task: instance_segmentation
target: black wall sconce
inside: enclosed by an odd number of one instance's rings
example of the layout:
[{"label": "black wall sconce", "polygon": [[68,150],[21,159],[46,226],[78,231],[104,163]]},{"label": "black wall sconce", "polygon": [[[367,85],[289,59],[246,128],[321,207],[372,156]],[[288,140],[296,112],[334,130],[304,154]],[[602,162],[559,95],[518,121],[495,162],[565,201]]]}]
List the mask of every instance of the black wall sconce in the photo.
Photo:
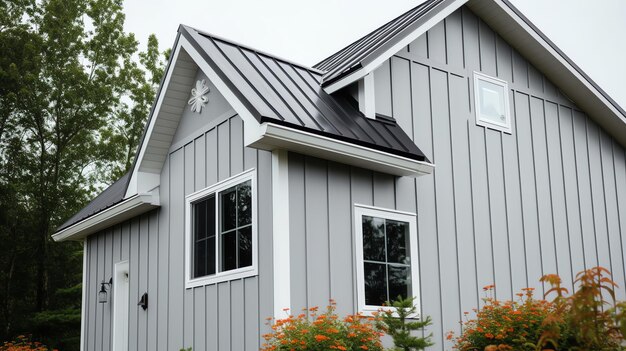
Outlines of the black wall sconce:
[{"label": "black wall sconce", "polygon": [[148,295],[146,291],[141,297],[139,303],[138,301],[138,306],[140,306],[142,307],[144,311],[148,308]]},{"label": "black wall sconce", "polygon": [[110,289],[112,285],[112,279],[111,277],[108,283],[103,280],[100,284],[101,284],[101,288],[99,292],[98,293],[98,302],[101,303],[107,303],[108,301],[108,297],[107,290],[111,290]]}]

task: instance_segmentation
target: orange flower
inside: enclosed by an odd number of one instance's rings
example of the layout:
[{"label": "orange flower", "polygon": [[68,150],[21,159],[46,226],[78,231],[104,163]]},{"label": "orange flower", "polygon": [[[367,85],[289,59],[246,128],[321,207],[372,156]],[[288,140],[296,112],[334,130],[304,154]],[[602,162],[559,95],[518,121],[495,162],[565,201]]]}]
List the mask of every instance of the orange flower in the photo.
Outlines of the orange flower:
[{"label": "orange flower", "polygon": [[321,342],[329,339],[329,337],[326,337],[328,336],[317,334],[319,335],[315,335],[315,337],[316,341]]}]

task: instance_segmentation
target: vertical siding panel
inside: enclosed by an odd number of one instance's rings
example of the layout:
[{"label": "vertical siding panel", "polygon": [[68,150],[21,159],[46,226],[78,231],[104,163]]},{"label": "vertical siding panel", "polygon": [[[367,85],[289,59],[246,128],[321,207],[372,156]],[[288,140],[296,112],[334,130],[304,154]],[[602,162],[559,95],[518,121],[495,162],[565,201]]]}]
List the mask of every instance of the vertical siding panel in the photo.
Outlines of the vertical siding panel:
[{"label": "vertical siding panel", "polygon": [[373,176],[372,172],[359,168],[351,168],[351,193],[353,198],[352,200],[354,204],[369,205],[374,205],[374,193]]},{"label": "vertical siding panel", "polygon": [[[426,328],[425,333],[433,333],[433,340],[440,343],[443,338],[441,331],[441,288],[439,282],[440,274],[436,220],[434,184],[434,174],[417,177],[417,212],[418,240],[420,279],[420,301],[422,315],[432,316],[433,325]],[[411,78],[413,95],[414,133],[415,140],[420,140],[420,148],[431,161],[436,162],[433,158],[433,141],[431,133],[432,127],[430,85],[430,70],[425,66],[413,63],[411,71]]]},{"label": "vertical siding panel", "polygon": [[389,61],[386,61],[374,71],[375,91],[376,91],[375,98],[375,108],[376,112],[387,116],[392,116],[391,85],[391,78],[390,65]]},{"label": "vertical siding panel", "polygon": [[244,303],[246,310],[244,325],[245,331],[245,350],[258,350],[260,346],[259,341],[259,323],[264,323],[266,318],[271,316],[263,315],[259,316],[259,301],[258,278],[255,277],[244,279]]},{"label": "vertical siding panel", "polygon": [[244,162],[243,129],[243,123],[242,119],[237,116],[230,119],[230,149],[231,171],[231,175],[235,175],[243,172],[244,168],[243,166]]},{"label": "vertical siding panel", "polygon": [[355,288],[352,283],[354,279],[353,270],[354,245],[352,239],[352,226],[350,186],[350,170],[348,166],[330,162],[328,169],[328,207],[329,239],[330,250],[329,254],[330,262],[330,297],[337,301],[337,312],[341,315],[353,313],[353,307],[357,305],[353,299],[353,292]]},{"label": "vertical siding panel", "polygon": [[253,148],[249,147],[245,147],[244,150],[244,170],[246,170],[257,167],[257,150]]},{"label": "vertical siding panel", "polygon": [[218,291],[218,350],[223,351],[231,351],[231,292],[230,286],[231,282],[217,283]]},{"label": "vertical siding panel", "polygon": [[170,162],[169,157],[167,157],[161,174],[160,197],[161,204],[158,229],[158,287],[157,314],[158,318],[157,333],[157,344],[158,350],[168,350],[169,320],[169,262],[170,258],[169,245],[170,229],[169,224],[170,198]]},{"label": "vertical siding panel", "polygon": [[549,177],[550,181],[549,186],[551,199],[557,263],[557,270],[563,280],[564,286],[569,287],[573,283],[570,243],[568,232],[567,207],[564,190],[565,188],[561,154],[562,156],[563,152],[561,148],[562,142],[559,124],[558,105],[546,101],[545,106],[545,117],[548,157]]},{"label": "vertical siding panel", "polygon": [[470,169],[468,143],[468,128],[474,128],[472,118],[469,112],[469,93],[466,79],[450,75],[450,127],[452,150],[452,160],[454,169],[453,176],[455,196],[455,206],[454,213],[456,221],[459,277],[460,305],[461,311],[469,312],[478,304],[479,300],[476,274],[476,254],[474,244],[473,220],[471,208],[472,204],[471,195]]},{"label": "vertical siding panel", "polygon": [[536,204],[539,227],[539,237],[541,245],[542,261],[542,273],[558,273],[557,268],[555,241],[553,230],[552,210],[550,194],[550,183],[548,165],[545,126],[544,107],[543,100],[533,97],[531,100],[531,112],[530,117],[535,175],[537,203]]},{"label": "vertical siding panel", "polygon": [[[104,270],[104,274],[103,278],[106,280],[113,276],[113,238],[114,228],[110,228],[105,231],[100,235],[104,236]],[[104,310],[103,321],[103,326],[102,330],[103,336],[103,350],[110,350],[111,336],[112,310],[111,308]],[[112,290],[109,290],[110,296],[112,296]]]},{"label": "vertical siding panel", "polygon": [[150,220],[150,213],[142,215],[139,221],[139,232],[137,265],[138,267],[138,292],[134,301],[132,299],[129,301],[131,306],[135,308],[137,312],[137,350],[147,350],[147,311],[136,305],[143,294],[148,292],[148,259]]},{"label": "vertical siding panel", "polygon": [[442,21],[438,23],[428,31],[428,41],[429,59],[430,59],[439,63],[447,63],[446,57],[445,36],[445,29],[444,22]]},{"label": "vertical siding panel", "polygon": [[611,270],[611,263],[607,228],[605,203],[602,170],[602,161],[600,149],[600,136],[598,126],[585,116],[587,123],[588,157],[589,163],[589,171],[591,186],[591,191],[593,211],[593,216],[596,246],[598,258],[598,264]]},{"label": "vertical siding panel", "polygon": [[445,20],[446,49],[447,53],[448,64],[454,67],[460,68],[464,67],[462,28],[462,13],[460,9],[454,12],[449,16]]},{"label": "vertical siding panel", "polygon": [[315,219],[306,221],[306,270],[308,278],[307,288],[308,292],[308,306],[324,306],[328,304],[330,291],[329,280],[330,269],[329,264],[328,215],[327,162],[316,158],[305,157],[305,212],[308,218]]},{"label": "vertical siding panel", "polygon": [[231,297],[231,338],[232,342],[231,346],[231,350],[244,350],[244,337],[246,332],[244,323],[245,319],[245,315],[244,284],[243,279],[231,281],[231,289],[230,293]]},{"label": "vertical siding panel", "polygon": [[532,90],[534,94],[543,93],[543,78],[541,74],[534,66],[529,64],[528,67],[528,72],[529,88]]},{"label": "vertical siding panel", "polygon": [[[435,182],[438,246],[440,262],[440,280],[442,304],[441,309],[442,317],[441,336],[446,332],[442,325],[453,325],[461,319],[460,310],[459,284],[456,245],[451,244],[456,242],[456,221],[454,215],[454,196],[453,171],[451,154],[449,98],[448,89],[448,75],[444,72],[432,69],[431,74],[433,149],[434,158],[437,166],[434,172]],[[451,342],[442,340],[444,347],[448,348],[452,346]],[[456,328],[455,332],[460,332],[460,328]]]},{"label": "vertical siding panel", "polygon": [[[502,138],[502,142],[504,169],[504,181],[506,185],[505,191],[506,203],[506,209],[508,228],[508,235],[512,285],[512,291],[516,293],[521,289],[529,286],[527,270],[527,262],[525,246],[521,192],[518,145],[516,134],[511,136]],[[512,123],[515,124],[517,119],[515,111],[516,107],[512,106]],[[510,98],[514,105],[520,103],[514,99],[514,93],[510,92]],[[520,133],[516,129],[513,133]]]},{"label": "vertical siding panel", "polygon": [[496,66],[496,57],[495,38],[495,34],[487,24],[481,20],[479,20],[480,60],[480,70],[488,75],[495,76],[497,71]]},{"label": "vertical siding panel", "polygon": [[[539,229],[537,209],[535,170],[533,156],[532,134],[530,118],[530,106],[529,96],[521,93],[515,93],[515,110],[516,132],[518,144],[520,187],[521,188],[523,225],[527,268],[528,284],[535,287],[543,274],[542,267],[542,256],[539,234]],[[541,296],[544,292],[540,291],[537,295]]]},{"label": "vertical siding panel", "polygon": [[406,133],[411,135],[413,130],[411,115],[411,99],[409,61],[401,58],[391,57],[392,91],[393,116]]},{"label": "vertical siding panel", "polygon": [[513,298],[510,264],[508,236],[505,189],[503,163],[502,138],[509,138],[513,136],[490,130],[486,130],[486,143],[487,175],[489,183],[489,207],[491,222],[491,237],[493,250],[494,282],[496,286],[496,297],[500,299],[509,299]]},{"label": "vertical siding panel", "polygon": [[394,176],[382,173],[374,172],[373,175],[373,180],[374,202],[374,206],[390,209],[395,209],[394,188]]},{"label": "vertical siding panel", "polygon": [[[624,232],[626,229],[626,154],[622,146],[614,140],[613,143],[613,155],[615,170],[615,175],[614,173],[616,188],[618,217],[619,228],[621,247],[620,245],[621,255],[621,262],[624,273],[624,277],[622,279],[626,280],[626,262],[624,254],[626,250],[626,238],[624,238]],[[620,299],[623,300],[624,296]]]},{"label": "vertical siding panel", "polygon": [[152,212],[149,222],[148,243],[149,247],[148,252],[148,283],[149,307],[147,311],[147,349],[152,351],[157,350],[157,341],[158,335],[157,331],[158,325],[159,299],[160,301],[159,290],[159,249],[158,245],[159,239],[159,229],[158,225],[161,211],[157,210]]},{"label": "vertical siding panel", "polygon": [[218,330],[220,321],[219,310],[220,303],[218,293],[218,285],[216,284],[206,286],[206,324],[207,322],[206,331],[206,350],[219,350],[219,332]]},{"label": "vertical siding panel", "polygon": [[203,135],[194,141],[195,146],[194,157],[195,170],[194,185],[194,191],[202,189],[206,187],[206,139],[206,135]]},{"label": "vertical siding panel", "polygon": [[474,70],[480,70],[479,36],[478,38],[478,18],[466,7],[462,7],[463,40],[465,62],[466,68]]},{"label": "vertical siding panel", "polygon": [[[306,224],[305,197],[305,188],[304,159],[302,155],[294,153],[289,153],[288,158],[289,187],[290,219],[290,250],[291,308],[298,310],[302,308],[308,308],[307,303],[307,266]],[[283,308],[288,306],[280,306]]]},{"label": "vertical siding panel", "polygon": [[182,301],[183,313],[183,347],[187,347],[193,345],[194,336],[193,335],[194,329],[193,325],[195,308],[193,307],[195,289],[186,289],[184,285],[185,283],[184,271],[185,261],[188,259],[185,254],[184,229],[184,217],[187,210],[184,204],[184,198],[195,190],[195,183],[194,181],[196,172],[195,158],[196,148],[195,141],[184,146],[184,152],[183,178],[178,178],[184,182],[183,192],[181,198],[176,201],[180,203],[181,208],[178,213],[181,217],[179,224],[173,230],[178,240],[182,243],[181,248],[180,255],[177,260],[181,262],[179,274],[182,276],[182,284],[177,288],[182,290],[184,300]]},{"label": "vertical siding panel", "polygon": [[206,186],[210,186],[218,182],[218,170],[219,166],[218,161],[218,137],[217,128],[212,128],[206,135],[206,168],[207,172],[206,177]]},{"label": "vertical siding panel", "polygon": [[[601,153],[602,169],[605,199],[606,203],[606,215],[608,234],[608,242],[610,251],[611,263],[611,269],[613,280],[621,287],[625,287],[623,261],[621,247],[621,238],[617,198],[617,188],[615,182],[615,173],[613,155],[613,142],[611,137],[601,130]],[[620,300],[624,300],[625,292],[625,288],[616,289],[616,297]]]},{"label": "vertical siding panel", "polygon": [[575,273],[585,268],[585,256],[582,238],[581,225],[581,216],[578,189],[577,169],[576,158],[576,149],[574,135],[574,127],[571,110],[569,108],[559,107],[559,125],[561,138],[564,190],[566,206],[568,235],[570,243],[570,251],[572,263],[572,273]]},{"label": "vertical siding panel", "polygon": [[511,47],[498,35],[496,35],[496,55],[497,73],[497,77],[506,81],[510,84],[512,81],[512,69],[511,64],[512,56],[511,58],[512,52]]},{"label": "vertical siding panel", "polygon": [[586,117],[578,111],[573,112],[576,163],[577,169],[579,202],[582,234],[585,258],[585,267],[590,268],[598,265],[594,227],[590,175],[587,142]]},{"label": "vertical siding panel", "polygon": [[272,316],[274,311],[273,298],[273,258],[272,254],[273,242],[272,206],[272,190],[271,153],[267,151],[259,150],[258,157],[258,171],[257,175],[258,179],[257,193],[259,201],[257,205],[258,211],[258,231],[259,235],[258,240],[258,268],[259,272],[258,283],[259,307],[258,315],[259,319],[259,340],[260,334],[269,332],[269,328],[263,324],[265,317]]},{"label": "vertical siding panel", "polygon": [[206,321],[207,317],[206,308],[206,297],[205,292],[209,287],[198,287],[193,289],[193,307],[194,311],[193,320],[193,343],[188,345],[195,350],[203,350],[207,349],[206,343]]},{"label": "vertical siding panel", "polygon": [[409,50],[412,57],[416,58],[420,57],[423,58],[427,57],[428,53],[427,44],[427,36],[428,35],[424,34],[420,36],[414,41],[409,45]]},{"label": "vertical siding panel", "polygon": [[230,145],[229,136],[230,134],[229,121],[226,121],[218,126],[217,129],[218,136],[217,137],[218,146],[217,147],[217,155],[218,175],[218,180],[220,181],[225,179],[230,176]]},{"label": "vertical siding panel", "polygon": [[168,350],[175,350],[185,347],[183,338],[184,328],[184,306],[180,306],[184,298],[184,263],[182,257],[184,258],[184,247],[180,229],[177,228],[184,228],[184,223],[183,219],[184,213],[183,203],[184,199],[184,177],[184,150],[182,149],[173,152],[170,156],[170,174],[171,178],[170,189],[170,229],[169,245],[170,255],[168,275],[169,279],[169,301],[168,306],[169,310],[168,315],[169,324],[168,329]]},{"label": "vertical siding panel", "polygon": [[513,81],[515,86],[521,88],[528,88],[528,68],[526,60],[515,50],[513,50],[512,63],[513,61]]}]

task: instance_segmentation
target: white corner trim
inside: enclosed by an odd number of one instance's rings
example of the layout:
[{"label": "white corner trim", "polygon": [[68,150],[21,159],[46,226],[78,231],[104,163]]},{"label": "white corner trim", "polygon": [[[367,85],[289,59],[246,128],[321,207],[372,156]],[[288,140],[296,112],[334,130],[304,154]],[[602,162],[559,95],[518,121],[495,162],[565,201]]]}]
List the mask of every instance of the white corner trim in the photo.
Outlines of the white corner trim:
[{"label": "white corner trim", "polygon": [[285,150],[274,150],[272,153],[272,190],[273,244],[274,304],[274,318],[280,318],[284,313],[282,308],[291,308],[290,291],[291,286],[290,281],[290,255],[289,220],[289,198],[288,159],[288,152]]},{"label": "white corner trim", "polygon": [[374,73],[370,72],[361,79],[358,83],[358,94],[359,110],[368,118],[375,119],[376,115],[375,111],[375,88]]},{"label": "white corner trim", "polygon": [[444,8],[413,31],[400,40],[394,45],[385,51],[379,54],[370,61],[365,63],[363,67],[327,86],[323,89],[330,94],[362,78],[369,73],[372,72],[385,61],[408,45],[430,29],[450,15],[469,0],[457,0]]},{"label": "white corner trim", "polygon": [[109,208],[83,220],[67,228],[61,230],[52,235],[53,241],[79,240],[84,238],[88,235],[111,226],[160,206],[159,199],[159,189],[157,188],[152,193],[136,195],[121,202]]},{"label": "white corner trim", "polygon": [[82,279],[82,287],[81,320],[80,343],[80,351],[84,351],[85,347],[85,329],[86,317],[87,299],[86,301],[87,293],[87,280],[88,248],[87,241],[85,238],[83,241],[83,256]]},{"label": "white corner trim", "polygon": [[427,162],[415,160],[366,147],[303,131],[271,123],[263,123],[261,126],[262,130],[260,139],[248,146],[258,147],[268,149],[286,149],[313,156],[318,157],[399,176],[410,176],[414,177],[432,173],[435,165]]}]

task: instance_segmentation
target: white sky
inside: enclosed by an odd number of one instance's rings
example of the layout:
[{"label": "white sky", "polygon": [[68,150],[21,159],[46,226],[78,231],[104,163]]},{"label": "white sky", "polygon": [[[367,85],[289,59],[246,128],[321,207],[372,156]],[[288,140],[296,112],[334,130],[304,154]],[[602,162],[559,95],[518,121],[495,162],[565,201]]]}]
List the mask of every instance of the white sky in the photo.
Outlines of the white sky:
[{"label": "white sky", "polygon": [[[310,66],[407,10],[419,4],[423,0],[318,0],[314,1],[292,0],[177,0],[125,0],[126,30],[135,33],[143,45],[150,33],[155,33],[163,49],[173,45],[178,25],[182,23],[231,40]],[[626,109],[626,0],[510,0],[517,7],[620,105]]]}]

